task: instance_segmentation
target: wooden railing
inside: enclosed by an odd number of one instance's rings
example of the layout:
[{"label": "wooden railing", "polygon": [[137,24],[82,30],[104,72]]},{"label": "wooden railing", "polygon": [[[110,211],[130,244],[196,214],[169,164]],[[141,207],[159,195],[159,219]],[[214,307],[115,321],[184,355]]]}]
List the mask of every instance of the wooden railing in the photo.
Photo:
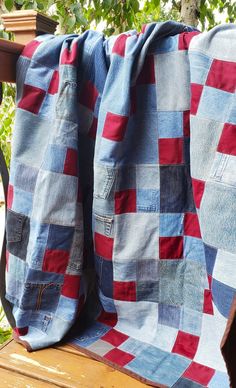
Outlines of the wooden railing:
[{"label": "wooden railing", "polygon": [[[16,62],[24,47],[24,45],[32,40],[37,36],[42,34],[49,33],[54,34],[57,24],[57,23],[48,17],[38,13],[33,10],[28,10],[26,11],[18,11],[2,15],[5,30],[14,33],[15,38],[14,42],[3,39],[0,39],[0,105],[2,98],[2,86],[1,82],[7,82],[14,83],[16,79]],[[15,321],[12,312],[12,307],[5,297],[5,291],[6,287],[5,282],[6,258],[6,233],[4,233],[4,238],[1,251],[0,272],[0,298],[7,318],[12,327],[15,327]],[[1,175],[5,199],[5,210],[7,206],[7,196],[9,177],[7,166],[2,151],[0,147],[0,175]]]}]

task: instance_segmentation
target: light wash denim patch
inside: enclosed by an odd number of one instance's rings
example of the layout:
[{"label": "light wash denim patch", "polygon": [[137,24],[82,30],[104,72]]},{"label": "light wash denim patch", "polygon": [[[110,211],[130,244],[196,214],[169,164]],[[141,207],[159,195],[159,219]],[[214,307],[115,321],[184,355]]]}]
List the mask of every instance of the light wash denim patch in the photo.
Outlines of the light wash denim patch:
[{"label": "light wash denim patch", "polygon": [[191,53],[191,50],[189,54],[189,58],[191,69],[191,83],[193,83],[203,85],[205,84],[212,61],[212,58],[206,54],[192,51]]},{"label": "light wash denim patch", "polygon": [[166,111],[164,112],[158,112],[158,134],[159,138],[176,138],[183,137],[183,112],[171,112]]},{"label": "light wash denim patch", "polygon": [[233,94],[226,92],[222,90],[206,86],[204,87],[201,98],[198,109],[198,116],[201,118],[211,119],[212,120],[221,122],[221,123],[226,121],[228,116],[230,106],[232,102]]}]

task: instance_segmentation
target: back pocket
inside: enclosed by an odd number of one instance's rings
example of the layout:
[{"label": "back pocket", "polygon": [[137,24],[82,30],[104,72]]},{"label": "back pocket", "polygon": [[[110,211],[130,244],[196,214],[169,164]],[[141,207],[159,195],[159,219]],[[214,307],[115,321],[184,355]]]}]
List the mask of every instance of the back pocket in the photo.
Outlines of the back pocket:
[{"label": "back pocket", "polygon": [[6,227],[6,231],[7,249],[10,253],[24,260],[26,259],[27,249],[29,239],[30,227],[30,222],[29,217],[22,214],[16,212],[10,209],[7,209]]}]

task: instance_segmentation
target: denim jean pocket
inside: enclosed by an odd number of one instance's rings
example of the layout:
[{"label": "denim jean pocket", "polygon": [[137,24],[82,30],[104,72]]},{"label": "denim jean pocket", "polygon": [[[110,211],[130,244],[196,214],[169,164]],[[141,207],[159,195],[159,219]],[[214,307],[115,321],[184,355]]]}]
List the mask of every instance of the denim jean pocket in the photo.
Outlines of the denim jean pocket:
[{"label": "denim jean pocket", "polygon": [[29,217],[22,214],[16,212],[10,209],[7,209],[6,228],[6,232],[7,248],[9,252],[18,257],[24,260],[26,259],[27,249],[29,239],[30,227],[30,222]]},{"label": "denim jean pocket", "polygon": [[106,166],[96,165],[94,168],[94,197],[96,198],[105,199],[109,199],[112,195],[114,191],[115,186],[116,172],[115,168]]},{"label": "denim jean pocket", "polygon": [[104,235],[108,237],[113,237],[114,233],[114,217],[111,215],[101,215],[96,212],[96,214],[94,211],[94,231],[100,234]]},{"label": "denim jean pocket", "polygon": [[47,311],[52,313],[56,310],[58,302],[60,297],[62,284],[52,282],[52,283],[43,284],[39,283],[26,283],[24,286],[24,290],[23,295],[21,299],[21,303],[20,307],[23,309],[36,311],[39,310]]}]

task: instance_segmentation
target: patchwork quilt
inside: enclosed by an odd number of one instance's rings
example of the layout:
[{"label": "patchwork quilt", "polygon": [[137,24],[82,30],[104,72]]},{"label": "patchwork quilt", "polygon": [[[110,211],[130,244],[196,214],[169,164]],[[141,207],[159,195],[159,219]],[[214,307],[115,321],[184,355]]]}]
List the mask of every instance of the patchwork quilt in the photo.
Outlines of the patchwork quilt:
[{"label": "patchwork quilt", "polygon": [[236,249],[236,26],[232,24],[218,26],[206,33],[199,33],[186,25],[170,22],[146,24],[141,32],[131,31],[106,39],[98,32],[88,31],[81,35],[39,36],[26,46],[17,64],[17,108],[13,137],[6,224],[7,242],[6,297],[11,304],[16,325],[13,336],[30,351],[46,347],[63,339],[80,350],[153,386],[183,388],[220,388],[236,387],[235,327]]}]

